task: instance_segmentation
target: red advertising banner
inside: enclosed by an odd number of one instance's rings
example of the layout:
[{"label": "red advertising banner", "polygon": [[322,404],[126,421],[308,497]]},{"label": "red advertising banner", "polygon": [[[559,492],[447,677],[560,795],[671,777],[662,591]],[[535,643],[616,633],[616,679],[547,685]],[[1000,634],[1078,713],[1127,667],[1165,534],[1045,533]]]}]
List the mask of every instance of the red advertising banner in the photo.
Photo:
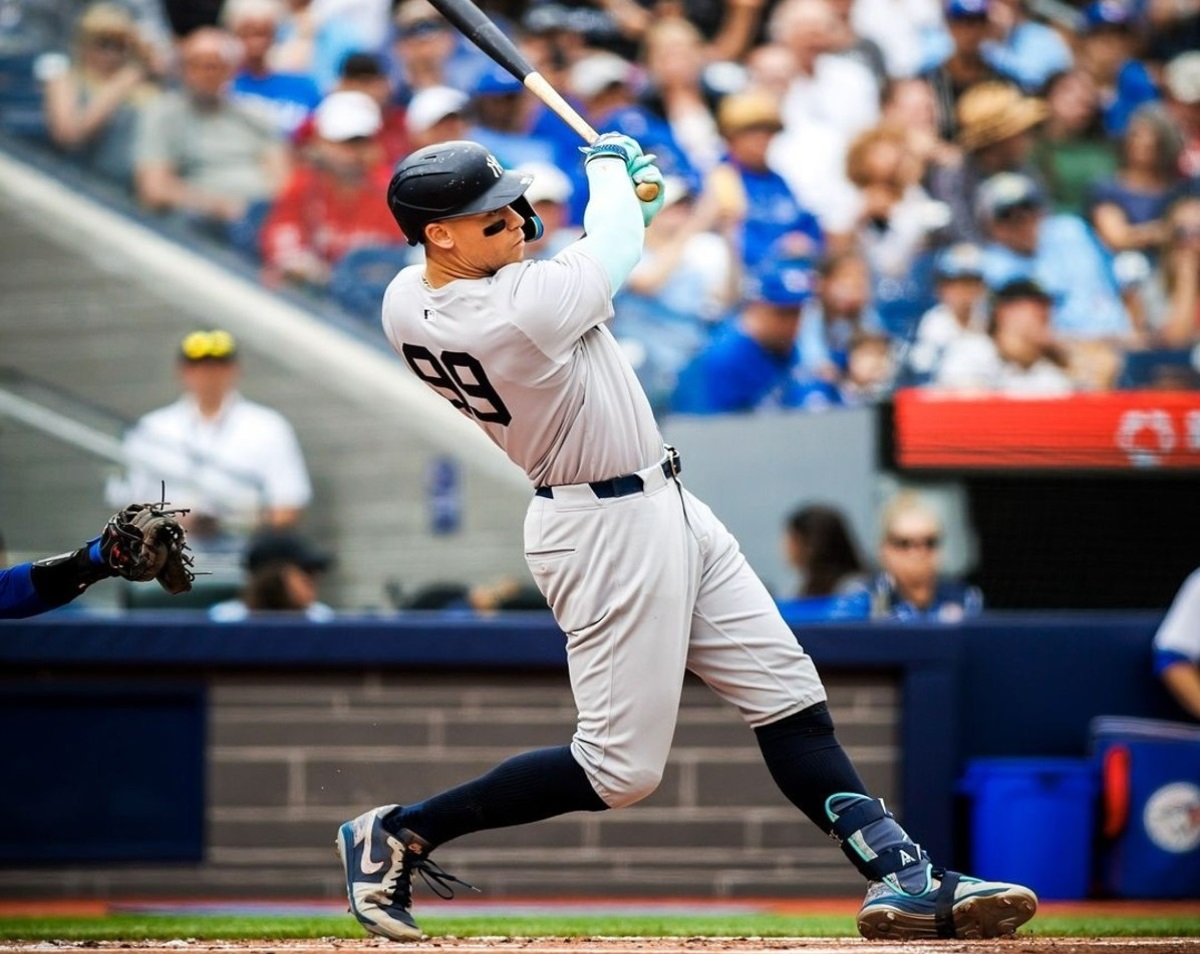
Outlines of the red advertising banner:
[{"label": "red advertising banner", "polygon": [[1200,469],[1200,391],[1127,391],[1048,398],[1023,398],[991,395],[966,397],[934,390],[912,389],[898,392],[894,399],[897,464],[903,468],[1003,469]]}]

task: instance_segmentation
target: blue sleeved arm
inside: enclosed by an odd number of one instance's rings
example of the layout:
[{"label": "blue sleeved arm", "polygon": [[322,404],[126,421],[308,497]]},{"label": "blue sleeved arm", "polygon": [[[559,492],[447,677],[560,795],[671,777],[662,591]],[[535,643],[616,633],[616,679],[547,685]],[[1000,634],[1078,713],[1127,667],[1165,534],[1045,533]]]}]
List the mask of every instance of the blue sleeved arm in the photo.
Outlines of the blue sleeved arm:
[{"label": "blue sleeved arm", "polygon": [[1161,677],[1168,667],[1181,663],[1195,666],[1195,663],[1184,654],[1173,650],[1155,649],[1153,653],[1153,671],[1156,676]]},{"label": "blue sleeved arm", "polygon": [[645,227],[639,201],[624,162],[617,157],[599,157],[587,163],[586,172],[589,183],[589,199],[584,215],[585,235],[577,245],[602,264],[609,279],[613,295],[622,286],[640,259],[643,247]]},{"label": "blue sleeved arm", "polygon": [[31,573],[32,563],[22,563],[7,569],[0,569],[0,619],[17,619],[37,615],[50,608],[41,599],[33,585]]}]

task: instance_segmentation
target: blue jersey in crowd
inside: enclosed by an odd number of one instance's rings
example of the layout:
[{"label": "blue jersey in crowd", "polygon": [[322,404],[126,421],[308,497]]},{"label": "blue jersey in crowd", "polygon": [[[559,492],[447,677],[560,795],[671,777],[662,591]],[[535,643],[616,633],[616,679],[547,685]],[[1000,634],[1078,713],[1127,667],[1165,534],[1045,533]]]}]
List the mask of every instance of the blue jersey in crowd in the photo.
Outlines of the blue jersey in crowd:
[{"label": "blue jersey in crowd", "polygon": [[800,233],[812,241],[813,247],[808,256],[817,261],[821,257],[824,246],[823,234],[817,218],[801,205],[784,179],[773,170],[757,171],[738,168],[747,198],[747,213],[742,229],[742,261],[751,266],[769,256],[778,256],[782,252],[774,246],[782,237],[790,233]]},{"label": "blue jersey in crowd", "polygon": [[32,563],[22,563],[7,569],[0,569],[0,619],[12,619],[23,618],[39,614],[49,609],[41,599],[34,588],[31,577]]},{"label": "blue jersey in crowd", "polygon": [[1111,100],[1102,103],[1102,114],[1105,131],[1112,137],[1118,137],[1124,135],[1132,115],[1139,107],[1149,102],[1156,101],[1159,97],[1158,89],[1145,64],[1138,60],[1129,60],[1121,68],[1116,79],[1114,94]]},{"label": "blue jersey in crowd", "polygon": [[812,379],[801,367],[799,347],[794,345],[787,354],[773,354],[735,325],[721,333],[681,371],[671,402],[671,411],[688,414],[713,414],[796,408],[819,409],[840,403],[838,392],[829,384]]},{"label": "blue jersey in crowd", "polygon": [[241,72],[235,77],[232,87],[233,98],[258,115],[264,116],[281,135],[288,137],[301,125],[321,101],[321,95],[312,79],[302,74],[274,73],[263,76],[254,76],[247,72]]},{"label": "blue jersey in crowd", "polygon": [[854,595],[853,599],[870,601],[872,618],[905,621],[923,621],[956,622],[969,617],[979,616],[983,608],[983,597],[981,591],[973,585],[949,579],[938,580],[932,602],[926,608],[919,608],[901,596],[896,590],[894,582],[888,573],[879,573],[872,583],[869,592]]},{"label": "blue jersey in crowd", "polygon": [[1012,280],[1030,278],[1039,283],[1053,298],[1053,328],[1062,335],[1086,338],[1121,336],[1130,332],[1131,324],[1112,265],[1112,256],[1101,247],[1084,220],[1072,215],[1047,216],[1041,223],[1035,255],[1023,256],[995,242],[985,246],[983,253],[983,273],[989,287],[996,288]]},{"label": "blue jersey in crowd", "polygon": [[986,63],[998,72],[1008,77],[1028,91],[1039,93],[1049,77],[1072,68],[1073,59],[1070,49],[1055,30],[1041,23],[1026,21],[1016,25],[1004,40],[984,42],[981,52]]},{"label": "blue jersey in crowd", "polygon": [[655,163],[664,176],[677,176],[683,179],[692,193],[699,193],[702,187],[701,177],[677,142],[669,125],[647,109],[638,105],[629,105],[615,109],[599,119],[597,127],[602,132],[619,132],[636,140],[645,154],[653,154],[657,157]]}]

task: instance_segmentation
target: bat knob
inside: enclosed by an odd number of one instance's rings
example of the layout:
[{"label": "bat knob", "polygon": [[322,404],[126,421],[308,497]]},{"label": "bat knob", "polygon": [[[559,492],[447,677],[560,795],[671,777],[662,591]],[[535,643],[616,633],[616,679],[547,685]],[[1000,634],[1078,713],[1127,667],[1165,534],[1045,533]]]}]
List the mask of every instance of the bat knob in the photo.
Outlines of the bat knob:
[{"label": "bat knob", "polygon": [[635,192],[639,200],[643,202],[652,202],[658,197],[659,189],[659,184],[652,182],[644,182],[636,184]]}]

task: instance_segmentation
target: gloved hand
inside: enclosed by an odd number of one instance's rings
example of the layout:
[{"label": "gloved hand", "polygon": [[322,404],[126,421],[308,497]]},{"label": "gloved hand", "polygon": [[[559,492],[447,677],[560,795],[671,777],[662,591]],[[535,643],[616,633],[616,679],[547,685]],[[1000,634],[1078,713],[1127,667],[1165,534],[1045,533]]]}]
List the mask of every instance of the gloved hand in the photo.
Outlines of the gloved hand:
[{"label": "gloved hand", "polygon": [[176,516],[189,513],[186,509],[166,509],[166,503],[132,504],[112,516],[97,542],[101,560],[112,574],[137,582],[156,579],[167,592],[175,594],[191,590],[194,576],[186,535]]},{"label": "gloved hand", "polygon": [[662,208],[665,201],[665,192],[664,181],[661,171],[653,163],[656,157],[653,153],[636,157],[629,166],[630,176],[636,186],[645,183],[657,186],[657,192],[651,200],[642,200],[639,193],[639,200],[644,222],[648,226],[653,219]]},{"label": "gloved hand", "polygon": [[590,146],[580,147],[580,151],[584,154],[585,165],[594,159],[605,156],[614,156],[621,159],[625,162],[628,171],[632,173],[632,162],[643,155],[640,145],[632,138],[616,132],[610,132],[602,135]]}]

